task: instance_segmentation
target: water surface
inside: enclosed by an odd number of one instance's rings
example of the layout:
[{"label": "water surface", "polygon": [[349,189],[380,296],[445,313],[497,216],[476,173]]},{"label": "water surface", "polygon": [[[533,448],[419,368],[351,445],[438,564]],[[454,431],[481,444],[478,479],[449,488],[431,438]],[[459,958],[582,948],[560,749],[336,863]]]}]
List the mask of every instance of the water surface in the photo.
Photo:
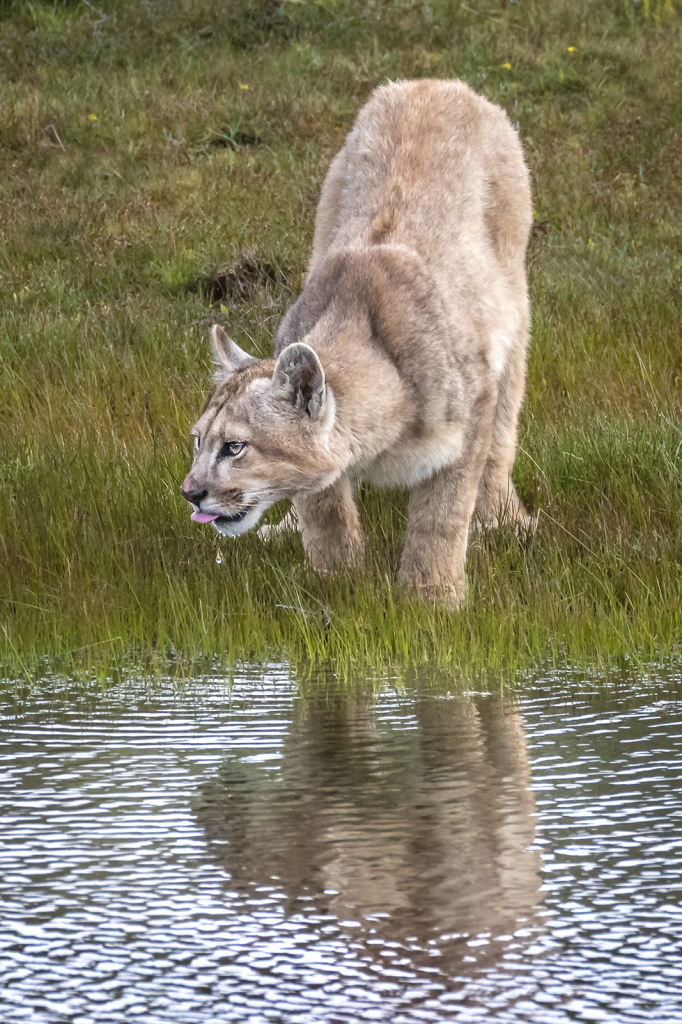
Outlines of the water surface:
[{"label": "water surface", "polygon": [[568,1021],[679,1022],[682,1017],[682,708],[678,678],[643,684],[573,685],[559,674],[526,687],[515,695],[449,692],[443,683],[343,687],[332,679],[298,688],[284,669],[273,668],[232,679],[204,679],[179,690],[169,683],[150,689],[133,681],[85,702],[42,692],[6,711],[0,734],[0,980],[0,1019],[4,1022],[267,1022]]}]

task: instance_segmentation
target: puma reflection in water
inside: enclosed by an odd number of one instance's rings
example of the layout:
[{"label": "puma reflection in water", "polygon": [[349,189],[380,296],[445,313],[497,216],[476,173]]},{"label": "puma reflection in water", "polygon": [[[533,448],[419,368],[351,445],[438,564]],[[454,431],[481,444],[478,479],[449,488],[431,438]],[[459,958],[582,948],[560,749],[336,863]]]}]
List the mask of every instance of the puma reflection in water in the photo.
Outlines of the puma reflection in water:
[{"label": "puma reflection in water", "polygon": [[217,779],[202,788],[195,811],[217,858],[230,877],[230,889],[252,893],[254,884],[282,892],[288,913],[332,914],[339,922],[351,920],[361,924],[353,933],[355,942],[377,936],[409,945],[414,963],[435,944],[441,954],[438,966],[449,973],[467,965],[495,962],[517,929],[537,930],[540,852],[530,848],[535,836],[535,807],[526,742],[520,715],[497,695],[470,700],[428,698],[416,704],[415,716],[386,722],[372,698],[337,697],[298,701],[276,770],[228,756]]}]

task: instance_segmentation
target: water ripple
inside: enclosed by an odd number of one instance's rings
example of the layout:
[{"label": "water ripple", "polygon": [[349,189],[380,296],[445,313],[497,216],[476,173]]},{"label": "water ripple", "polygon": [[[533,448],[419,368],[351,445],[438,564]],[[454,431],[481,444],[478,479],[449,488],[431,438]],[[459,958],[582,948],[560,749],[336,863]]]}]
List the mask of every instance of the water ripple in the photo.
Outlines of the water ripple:
[{"label": "water ripple", "polygon": [[483,694],[445,700],[431,689],[297,693],[285,671],[276,667],[227,682],[209,679],[178,692],[169,684],[153,692],[131,683],[87,706],[43,696],[8,714],[0,728],[0,1016],[3,1022],[184,1024],[230,1022],[459,1022],[678,1021],[682,1020],[682,706],[675,700],[653,700],[644,692],[613,700],[559,699],[546,682],[513,702]]}]

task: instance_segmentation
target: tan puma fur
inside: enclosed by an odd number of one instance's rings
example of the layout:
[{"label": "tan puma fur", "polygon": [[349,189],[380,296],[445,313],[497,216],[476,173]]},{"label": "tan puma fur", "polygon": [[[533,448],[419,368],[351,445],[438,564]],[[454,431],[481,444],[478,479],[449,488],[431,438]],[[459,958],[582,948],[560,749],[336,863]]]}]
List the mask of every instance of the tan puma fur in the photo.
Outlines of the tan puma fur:
[{"label": "tan puma fur", "polygon": [[524,396],[529,310],[524,258],[532,217],[529,177],[519,141],[504,112],[457,81],[424,80],[386,85],[374,91],[325,178],[318,209],[312,255],[303,292],[285,316],[277,334],[274,359],[258,361],[240,350],[218,326],[213,331],[213,350],[219,369],[216,389],[194,430],[200,441],[182,492],[200,512],[221,516],[213,526],[233,537],[252,527],[273,501],[292,499],[305,550],[318,571],[357,564],[365,547],[353,494],[358,480],[411,489],[399,581],[455,609],[465,598],[465,556],[472,512],[494,526],[503,514],[523,531],[532,526],[510,479],[516,450],[518,413]]}]

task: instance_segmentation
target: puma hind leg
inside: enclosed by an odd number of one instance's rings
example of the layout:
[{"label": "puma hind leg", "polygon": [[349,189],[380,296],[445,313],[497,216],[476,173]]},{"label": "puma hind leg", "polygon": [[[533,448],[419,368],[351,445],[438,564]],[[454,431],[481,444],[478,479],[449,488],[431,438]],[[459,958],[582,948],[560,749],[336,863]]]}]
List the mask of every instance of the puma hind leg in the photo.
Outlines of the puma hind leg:
[{"label": "puma hind leg", "polygon": [[507,523],[512,525],[517,534],[524,537],[532,536],[537,524],[537,518],[529,515],[519,497],[512,479],[512,471],[516,456],[519,412],[525,395],[525,377],[527,334],[527,317],[519,331],[517,344],[510,354],[505,371],[498,385],[498,396],[489,452],[479,485],[475,509],[480,522],[486,526],[497,528]]}]

